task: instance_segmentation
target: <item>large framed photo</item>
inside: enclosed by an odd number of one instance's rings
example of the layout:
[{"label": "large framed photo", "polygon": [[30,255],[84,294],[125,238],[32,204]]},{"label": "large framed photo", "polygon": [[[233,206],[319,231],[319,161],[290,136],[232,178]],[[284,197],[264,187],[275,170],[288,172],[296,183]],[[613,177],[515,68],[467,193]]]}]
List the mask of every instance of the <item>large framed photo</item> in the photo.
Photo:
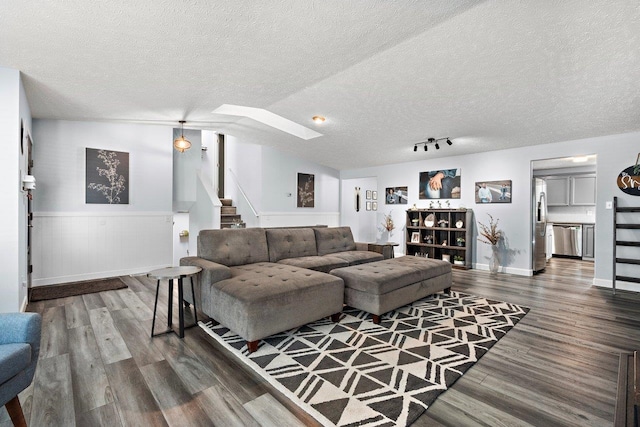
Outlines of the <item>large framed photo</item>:
[{"label": "large framed photo", "polygon": [[475,183],[475,203],[511,203],[512,189],[512,180],[502,180],[500,181],[484,181]]},{"label": "large framed photo", "polygon": [[86,175],[85,202],[88,204],[129,204],[129,153],[99,149],[86,148]]},{"label": "large framed photo", "polygon": [[[392,187],[386,188],[385,195],[385,204],[408,204],[408,195],[407,186],[403,186],[401,187]],[[376,200],[377,198],[377,192],[376,194]]]},{"label": "large framed photo", "polygon": [[420,172],[419,177],[419,199],[459,199],[461,196],[461,168],[456,169],[444,169],[424,172]]},{"label": "large framed photo", "polygon": [[313,208],[315,199],[315,184],[314,180],[315,178],[313,174],[297,173],[297,207],[299,208],[308,207]]},{"label": "large framed photo", "polygon": [[414,243],[420,243],[420,232],[413,232],[411,236],[411,242]]}]

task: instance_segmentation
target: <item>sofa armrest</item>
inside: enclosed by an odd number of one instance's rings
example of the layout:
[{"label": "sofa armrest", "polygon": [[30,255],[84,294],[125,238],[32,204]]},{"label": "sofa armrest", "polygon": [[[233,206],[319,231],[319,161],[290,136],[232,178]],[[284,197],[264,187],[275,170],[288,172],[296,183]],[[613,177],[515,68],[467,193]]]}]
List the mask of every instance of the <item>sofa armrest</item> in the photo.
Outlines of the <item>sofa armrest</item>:
[{"label": "sofa armrest", "polygon": [[356,250],[361,251],[368,251],[369,249],[369,245],[368,243],[360,242],[355,242],[356,248]]},{"label": "sofa armrest", "polygon": [[0,344],[19,343],[26,343],[30,344],[34,360],[37,360],[40,346],[41,330],[41,316],[37,313],[2,313],[0,316]]},{"label": "sofa armrest", "polygon": [[202,272],[198,274],[201,283],[205,283],[209,284],[230,278],[231,276],[231,272],[230,268],[224,265],[198,257],[184,257],[180,259],[180,266],[196,266],[202,268]]}]

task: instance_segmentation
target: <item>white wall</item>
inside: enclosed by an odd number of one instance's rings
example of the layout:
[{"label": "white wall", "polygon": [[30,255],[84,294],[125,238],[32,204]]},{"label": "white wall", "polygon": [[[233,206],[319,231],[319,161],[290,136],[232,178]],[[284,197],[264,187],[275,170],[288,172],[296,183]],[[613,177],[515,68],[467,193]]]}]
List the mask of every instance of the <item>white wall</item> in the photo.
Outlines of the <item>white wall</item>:
[{"label": "white wall", "polygon": [[[505,232],[507,251],[503,255],[504,271],[519,274],[531,275],[531,233],[530,229],[531,213],[531,161],[584,154],[597,154],[597,204],[595,209],[596,227],[596,239],[595,284],[602,286],[611,286],[612,263],[612,219],[611,210],[605,209],[605,202],[617,196],[628,204],[640,206],[640,198],[626,195],[617,188],[616,179],[620,171],[634,163],[638,150],[639,133],[631,133],[504,150],[463,156],[429,159],[428,154],[416,153],[421,159],[415,162],[354,170],[341,171],[342,180],[375,176],[378,183],[378,193],[383,194],[386,187],[407,185],[409,192],[409,207],[415,202],[419,208],[427,208],[429,200],[418,200],[418,174],[423,171],[461,167],[462,181],[461,199],[451,201],[452,207],[473,208],[476,220],[487,223],[489,213],[500,220],[500,228]],[[512,179],[512,204],[475,204],[474,191],[474,182]],[[488,245],[476,244],[473,263],[485,265],[490,253]],[[404,211],[393,210],[395,224],[404,224]],[[392,239],[404,246],[405,235],[401,234]],[[640,290],[637,286],[629,285],[625,288]],[[370,227],[375,228],[377,224],[371,223]]]},{"label": "white wall", "polygon": [[26,194],[21,191],[21,180],[26,170],[26,146],[24,155],[20,151],[20,127],[22,121],[27,132],[31,129],[31,114],[18,71],[0,67],[0,138],[2,146],[2,152],[0,172],[0,195],[2,202],[2,210],[0,210],[0,287],[0,312],[18,311],[25,306],[27,273],[26,256],[26,213],[27,207]]},{"label": "white wall", "polygon": [[[190,205],[196,202],[196,190],[197,174],[201,170],[202,162],[202,136],[200,130],[184,129],[184,137],[192,143],[191,149],[181,152],[173,149],[173,196],[174,210],[181,210],[188,209]],[[173,134],[172,141],[181,136],[182,132],[180,128],[173,129]]]},{"label": "white wall", "polygon": [[[63,121],[53,120],[34,120],[34,174],[37,180],[37,193],[34,197],[34,285],[41,285],[143,272],[172,263],[172,127],[129,124]],[[129,152],[129,205],[85,204],[85,147]]]},{"label": "white wall", "polygon": [[[235,177],[227,175],[225,183],[225,197],[233,200],[233,204],[238,207],[238,212],[249,227],[254,226],[266,227],[326,224],[324,225],[335,226],[339,225],[339,194],[340,190],[339,171],[297,158],[271,148],[240,141],[231,135],[226,135],[226,169],[232,171]],[[315,206],[311,208],[298,208],[296,201],[297,173],[315,174]],[[241,195],[239,188],[240,186],[259,215],[257,219]]]},{"label": "white wall", "polygon": [[[383,220],[378,221],[378,217],[382,217],[384,213],[384,201],[382,192],[378,198],[378,211],[366,211],[366,194],[367,190],[373,191],[378,189],[377,180],[374,176],[369,178],[345,179],[341,181],[341,198],[340,221],[341,225],[350,225],[354,238],[358,242],[374,242],[382,239],[382,232],[377,229],[377,225]],[[355,188],[360,187],[360,209],[356,212],[355,205]]]}]

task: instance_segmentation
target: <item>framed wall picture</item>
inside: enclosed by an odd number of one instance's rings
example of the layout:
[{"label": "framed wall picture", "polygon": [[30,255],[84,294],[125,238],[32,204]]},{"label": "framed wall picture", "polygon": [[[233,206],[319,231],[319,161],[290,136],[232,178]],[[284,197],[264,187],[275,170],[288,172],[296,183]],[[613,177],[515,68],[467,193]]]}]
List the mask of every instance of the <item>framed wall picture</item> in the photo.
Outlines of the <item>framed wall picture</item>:
[{"label": "framed wall picture", "polygon": [[[408,204],[408,196],[407,185],[402,187],[392,187],[386,188],[385,193],[385,204]],[[377,200],[377,193],[376,198]]]},{"label": "framed wall picture", "polygon": [[420,172],[419,177],[419,199],[460,199],[461,195],[461,169],[444,169],[424,172]]},{"label": "framed wall picture", "polygon": [[300,208],[307,208],[305,207],[313,208],[315,199],[315,184],[314,180],[315,178],[313,174],[299,173],[297,175],[297,207]]},{"label": "framed wall picture", "polygon": [[375,191],[372,191],[372,200],[377,200],[377,191],[373,190]]},{"label": "framed wall picture", "polygon": [[512,191],[512,180],[502,180],[500,181],[483,181],[475,183],[475,203],[511,203]]},{"label": "framed wall picture", "polygon": [[377,201],[373,201],[372,204],[372,209],[373,211],[377,211],[378,205]]},{"label": "framed wall picture", "polygon": [[366,201],[366,210],[368,211],[372,210],[372,202],[370,201]]},{"label": "framed wall picture", "polygon": [[367,200],[371,200],[372,195],[372,191],[370,190],[366,190],[366,198]]},{"label": "framed wall picture", "polygon": [[420,243],[420,232],[412,232],[411,238],[411,242],[414,243]]},{"label": "framed wall picture", "polygon": [[85,204],[129,204],[129,153],[99,149],[87,148],[85,149],[86,160]]}]

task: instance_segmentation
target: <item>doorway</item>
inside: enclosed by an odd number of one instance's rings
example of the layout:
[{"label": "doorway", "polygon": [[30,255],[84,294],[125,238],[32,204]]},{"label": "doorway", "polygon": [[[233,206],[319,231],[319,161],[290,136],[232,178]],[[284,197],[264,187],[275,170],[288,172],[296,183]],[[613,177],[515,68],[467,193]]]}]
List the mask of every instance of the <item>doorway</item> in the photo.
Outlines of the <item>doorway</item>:
[{"label": "doorway", "polygon": [[[594,153],[574,156],[535,160],[531,162],[532,196],[531,222],[532,244],[531,252],[532,256],[531,263],[534,274],[543,273],[551,258],[563,258],[576,261],[595,262],[596,195],[596,175],[597,157]],[[540,257],[545,258],[541,269],[540,265]],[[546,215],[541,216],[541,209]],[[539,195],[544,191],[544,197]]]}]

